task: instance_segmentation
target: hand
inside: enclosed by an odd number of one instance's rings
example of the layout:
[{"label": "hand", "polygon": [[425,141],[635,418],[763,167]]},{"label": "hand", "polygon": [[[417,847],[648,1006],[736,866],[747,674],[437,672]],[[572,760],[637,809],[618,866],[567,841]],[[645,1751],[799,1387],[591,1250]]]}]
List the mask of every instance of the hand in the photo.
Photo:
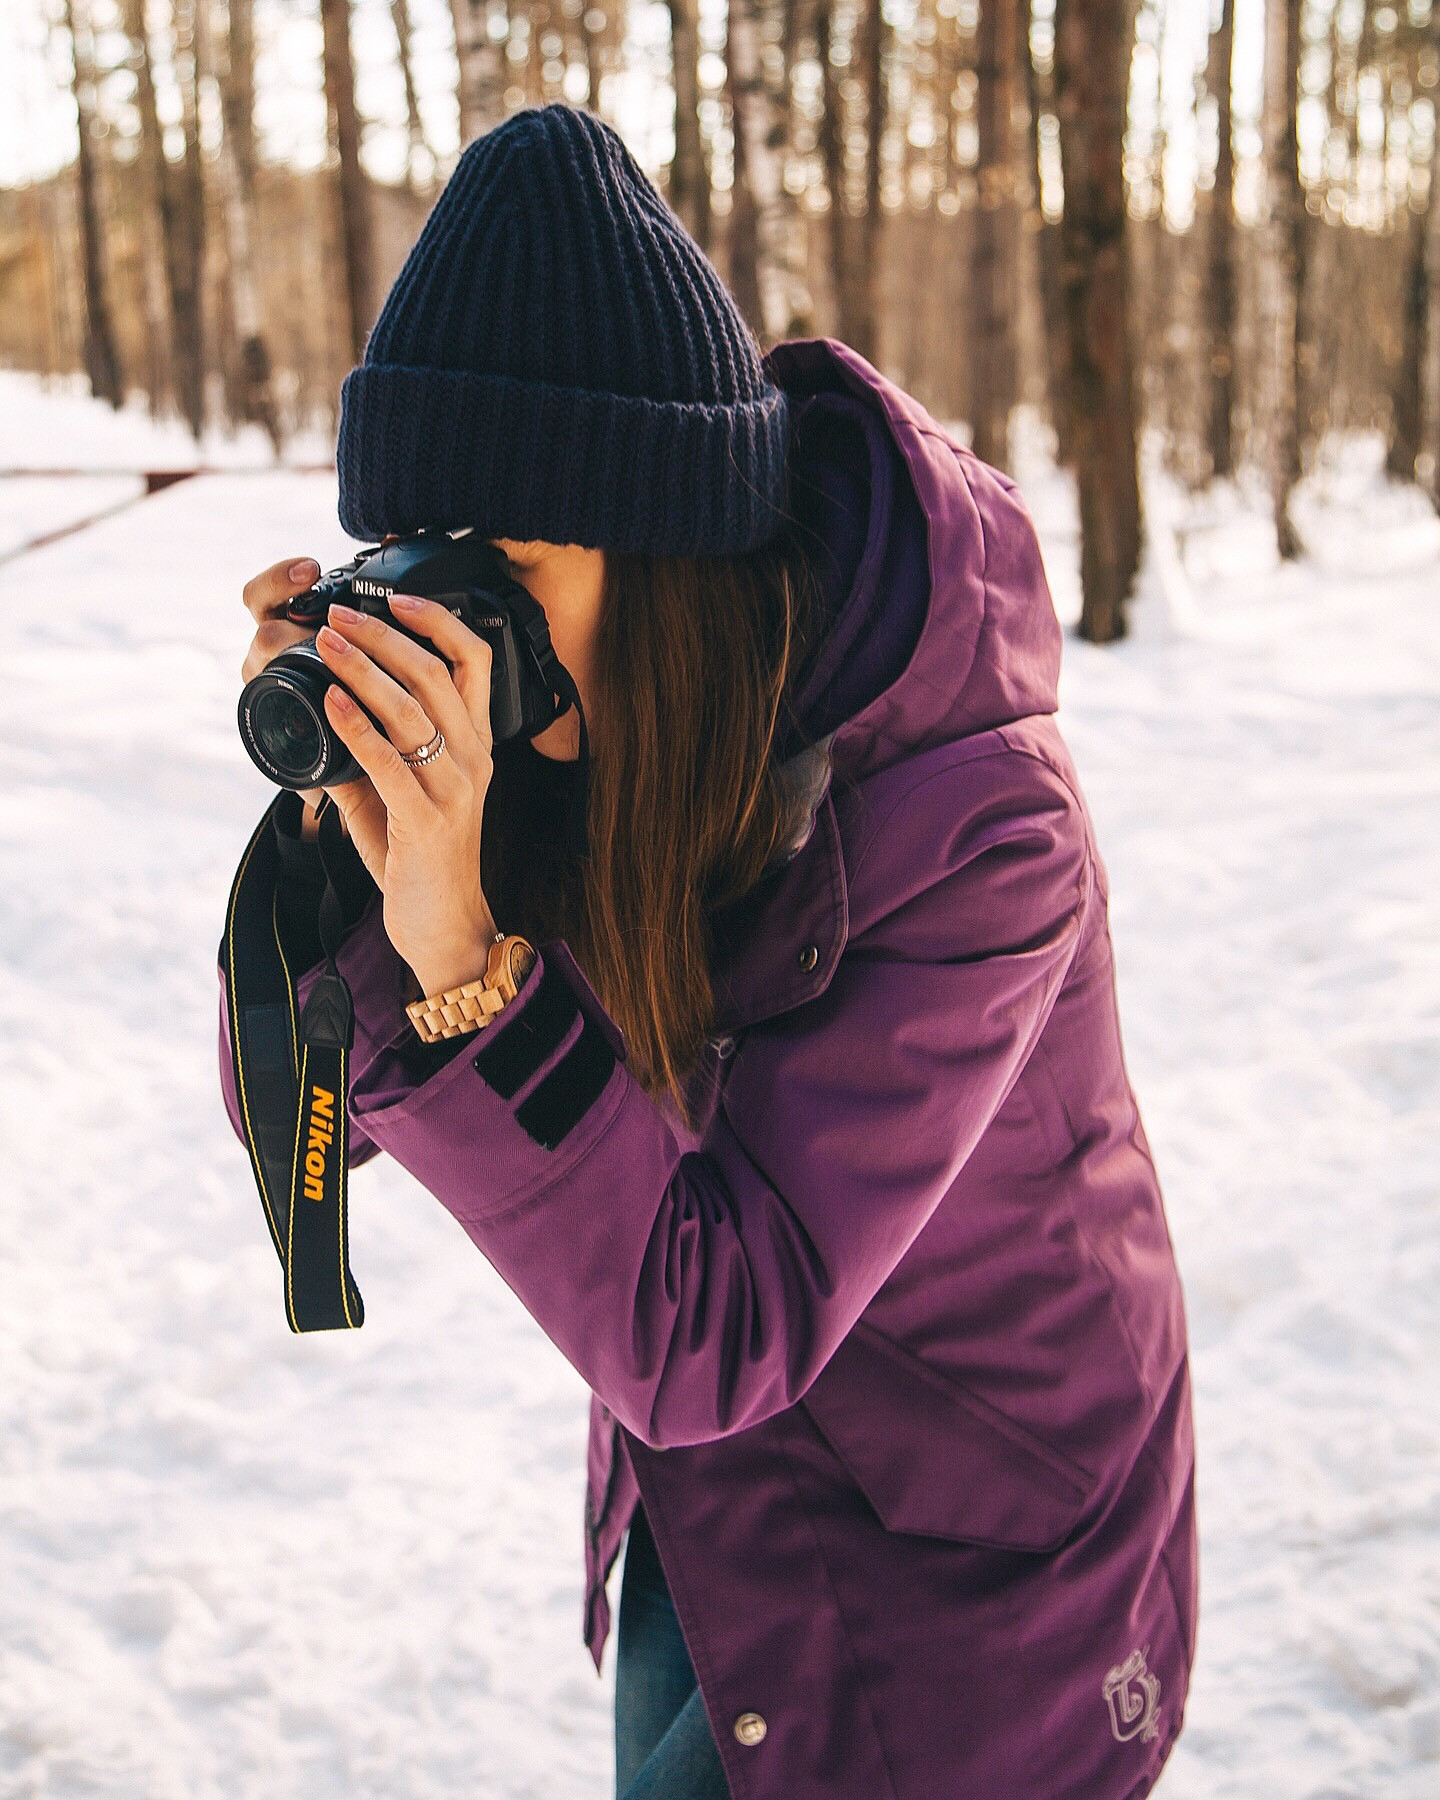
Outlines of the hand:
[{"label": "hand", "polygon": [[[480,885],[480,846],[484,804],[493,772],[490,714],[491,647],[444,608],[429,601],[394,595],[390,606],[404,627],[432,643],[437,655],[380,620],[335,604],[317,638],[318,652],[339,682],[326,692],[327,720],[365,773],[360,780],[324,789],[338,807],[361,858],[383,893],[386,933],[428,996],[483,976],[497,928]],[[445,738],[445,752],[423,768],[410,768],[400,757],[428,744],[438,728]]]},{"label": "hand", "polygon": [[[312,636],[314,627],[295,624],[284,615],[288,601],[309,589],[320,576],[320,565],[310,558],[284,560],[252,578],[243,589],[243,602],[258,624],[242,665],[242,679],[247,683],[285,649]],[[315,836],[315,812],[323,796],[322,788],[300,790],[307,809],[302,827],[303,836]]]}]

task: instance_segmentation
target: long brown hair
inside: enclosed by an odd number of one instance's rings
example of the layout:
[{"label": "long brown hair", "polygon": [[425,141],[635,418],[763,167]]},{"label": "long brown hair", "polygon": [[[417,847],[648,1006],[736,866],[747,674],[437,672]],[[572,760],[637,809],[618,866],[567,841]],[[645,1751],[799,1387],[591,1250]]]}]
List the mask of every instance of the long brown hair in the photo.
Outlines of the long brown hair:
[{"label": "long brown hair", "polygon": [[553,841],[517,882],[519,930],[562,937],[629,1045],[631,1072],[654,1098],[669,1094],[682,1118],[691,1123],[683,1087],[715,1025],[710,972],[713,917],[752,891],[791,824],[791,798],[777,774],[776,745],[791,719],[790,704],[820,624],[818,590],[793,528],[762,550],[735,557],[689,558],[607,553],[589,728],[592,758],[588,819],[591,857],[578,865]]}]

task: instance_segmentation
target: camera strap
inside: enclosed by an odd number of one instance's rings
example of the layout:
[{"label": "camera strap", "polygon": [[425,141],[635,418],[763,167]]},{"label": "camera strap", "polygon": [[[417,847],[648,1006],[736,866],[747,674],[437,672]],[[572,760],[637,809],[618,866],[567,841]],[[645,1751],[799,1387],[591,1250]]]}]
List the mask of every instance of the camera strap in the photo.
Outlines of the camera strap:
[{"label": "camera strap", "polygon": [[[296,798],[283,790],[266,810],[247,847],[232,885],[221,952],[228,983],[231,1047],[243,1133],[264,1215],[284,1274],[286,1314],[294,1332],[360,1328],[364,1304],[348,1265],[349,1061],[354,1032],[353,1000],[336,962],[346,925],[337,877],[344,834],[338,810],[326,795],[318,813],[318,847],[326,878],[317,921],[324,965],[300,1011],[297,984],[277,905],[283,867],[276,832],[276,813]],[[554,693],[575,707],[579,720],[579,759],[565,835],[576,854],[586,858],[590,755],[587,723],[577,687],[550,647],[543,611],[536,605],[524,626]]]},{"label": "camera strap", "polygon": [[286,951],[277,904],[281,870],[274,816],[290,796],[281,793],[271,805],[250,840],[232,885],[222,950],[228,985],[231,1045],[243,1132],[265,1218],[284,1274],[286,1314],[292,1330],[356,1329],[363,1323],[363,1302],[348,1265],[348,1063],[353,1041],[353,1002],[336,962],[345,923],[334,874],[342,833],[338,810],[327,800],[319,815],[319,851],[327,879],[317,921],[325,963],[298,1017],[296,982]]}]

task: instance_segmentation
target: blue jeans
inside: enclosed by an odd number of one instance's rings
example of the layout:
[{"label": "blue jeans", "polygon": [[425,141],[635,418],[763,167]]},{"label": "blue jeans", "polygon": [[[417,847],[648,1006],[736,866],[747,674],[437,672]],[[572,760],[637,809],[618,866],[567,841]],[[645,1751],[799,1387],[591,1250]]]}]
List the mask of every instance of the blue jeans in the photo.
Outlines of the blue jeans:
[{"label": "blue jeans", "polygon": [[615,1712],[616,1800],[729,1800],[729,1788],[643,1507],[637,1505],[626,1545],[619,1614]]}]

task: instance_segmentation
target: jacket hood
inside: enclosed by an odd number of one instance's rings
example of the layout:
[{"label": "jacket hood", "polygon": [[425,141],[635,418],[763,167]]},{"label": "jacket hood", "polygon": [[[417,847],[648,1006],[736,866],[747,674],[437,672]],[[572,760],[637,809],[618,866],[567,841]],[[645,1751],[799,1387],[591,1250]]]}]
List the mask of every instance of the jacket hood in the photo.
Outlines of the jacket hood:
[{"label": "jacket hood", "polygon": [[[911,752],[1056,709],[1061,639],[1032,523],[1013,483],[956,443],[919,404],[848,347],[831,339],[781,343],[766,358],[767,371],[790,398],[796,421],[798,487],[812,487],[827,461],[823,428],[805,432],[838,400],[864,423],[871,464],[863,533],[841,516],[855,501],[825,502],[828,527],[818,563],[822,584],[841,574],[847,588],[795,703],[808,736],[824,738],[828,763],[850,778],[872,773]],[[799,515],[807,497],[796,491],[791,506]],[[815,758],[801,752],[800,769]]]},{"label": "jacket hood", "polygon": [[[927,750],[1056,708],[1061,639],[1032,523],[1013,483],[952,440],[922,407],[851,349],[833,340],[796,340],[775,347],[765,360],[772,379],[786,391],[797,425],[790,510],[802,522],[808,481],[822,521],[824,549],[816,568],[834,610],[828,631],[801,677],[795,707],[808,748],[780,752],[779,771],[795,792],[791,825],[755,890],[716,918],[712,969],[718,1030],[727,1034],[793,1009],[826,989],[849,935],[848,878],[840,824],[829,791],[836,770],[848,782],[867,777]],[[822,429],[826,412],[849,418],[849,485],[837,479],[832,465],[839,435]],[[853,426],[859,418],[869,463],[868,481]],[[815,430],[807,435],[807,402],[820,401]]]}]

